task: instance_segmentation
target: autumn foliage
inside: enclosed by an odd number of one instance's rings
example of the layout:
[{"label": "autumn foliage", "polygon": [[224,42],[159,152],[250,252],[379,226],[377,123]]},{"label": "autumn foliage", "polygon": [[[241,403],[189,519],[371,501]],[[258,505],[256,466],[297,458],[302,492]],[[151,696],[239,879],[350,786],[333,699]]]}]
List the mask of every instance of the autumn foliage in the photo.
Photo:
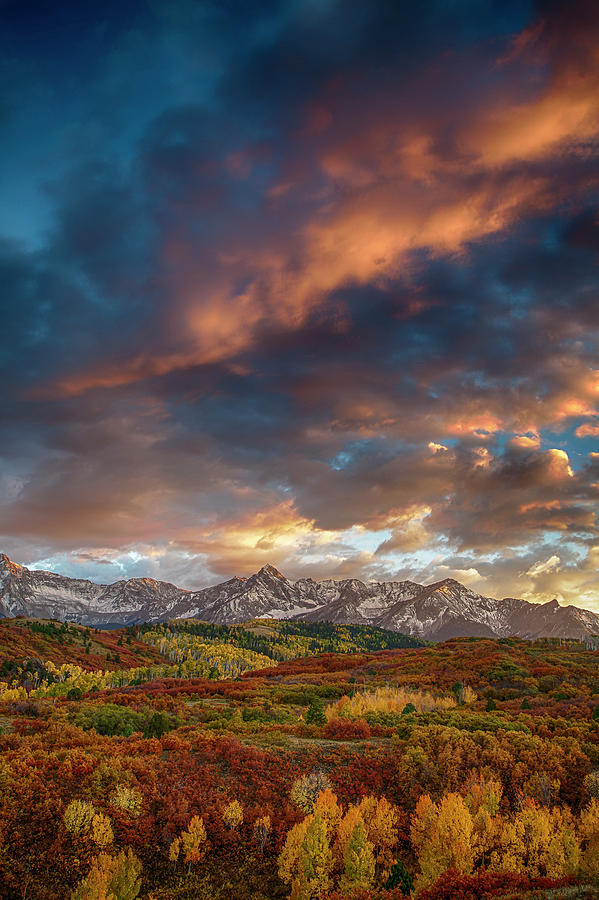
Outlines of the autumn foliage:
[{"label": "autumn foliage", "polygon": [[[22,622],[0,626],[2,698],[0,702],[0,896],[9,900],[108,900],[181,900],[192,897],[244,900],[325,897],[338,900],[396,899],[409,893],[420,898],[539,897],[550,891],[591,892],[599,874],[599,653],[575,642],[453,640],[434,646],[381,647],[385,635],[353,632],[302,631],[299,624],[287,632],[260,625],[222,634],[224,648],[209,651],[224,666],[252,656],[230,656],[227,642],[241,652],[268,657],[268,666],[222,677],[195,677],[202,660],[173,657],[220,638],[203,626],[186,641],[161,631],[166,655],[146,632],[115,631],[107,635],[42,625],[34,630]],[[336,639],[350,650],[289,658],[290,650],[329,647]],[[165,676],[163,666],[174,666],[181,675]],[[13,635],[21,657],[7,650]],[[147,672],[138,684],[126,673]]]}]

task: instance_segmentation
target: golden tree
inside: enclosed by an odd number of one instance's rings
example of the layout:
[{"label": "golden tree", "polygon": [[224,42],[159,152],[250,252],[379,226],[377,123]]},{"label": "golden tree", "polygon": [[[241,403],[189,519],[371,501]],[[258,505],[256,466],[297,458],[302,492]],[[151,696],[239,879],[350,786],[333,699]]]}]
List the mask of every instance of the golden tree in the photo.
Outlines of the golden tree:
[{"label": "golden tree", "polygon": [[101,812],[97,812],[93,804],[89,801],[73,800],[68,805],[63,816],[63,821],[67,831],[77,837],[90,839],[99,847],[106,847],[113,843],[113,832],[110,818]]},{"label": "golden tree", "polygon": [[314,807],[314,814],[319,815],[326,824],[329,836],[329,840],[333,834],[334,835],[338,827],[342,817],[342,811],[335,794],[328,788],[327,788],[319,794]]},{"label": "golden tree", "polygon": [[342,869],[344,864],[345,854],[355,828],[359,821],[363,823],[359,807],[356,803],[350,806],[345,814],[340,821],[337,830],[336,840],[334,844],[334,852],[336,863],[338,868]]},{"label": "golden tree", "polygon": [[89,834],[94,843],[99,847],[106,847],[112,844],[114,837],[111,822],[108,816],[101,813],[97,813],[92,820]]},{"label": "golden tree", "polygon": [[599,878],[599,801],[593,798],[587,806],[580,813],[578,825],[578,833],[581,845],[581,872],[589,878]]},{"label": "golden tree", "polygon": [[240,803],[235,800],[228,804],[223,813],[223,822],[228,829],[235,831],[243,821],[243,810]]},{"label": "golden tree", "polygon": [[114,808],[127,813],[133,818],[137,818],[141,815],[143,803],[143,798],[139,791],[126,785],[121,784],[116,786],[110,797],[109,803]]},{"label": "golden tree", "polygon": [[141,886],[141,876],[142,865],[136,855],[130,849],[119,852],[115,857],[105,853],[100,853],[93,861],[90,871],[71,895],[71,900],[135,900],[138,896]]},{"label": "golden tree", "polygon": [[291,884],[298,878],[299,857],[301,848],[308,828],[314,817],[308,814],[302,822],[298,823],[291,828],[287,834],[284,846],[278,858],[278,870],[279,876],[284,883]]},{"label": "golden tree", "polygon": [[538,805],[532,800],[528,800],[520,811],[511,820],[504,822],[499,841],[499,849],[492,854],[491,860],[493,867],[503,870],[525,873],[531,877],[546,876],[555,878],[572,874],[576,871],[579,859],[579,847],[571,814],[568,810],[562,810],[558,808],[549,809]]},{"label": "golden tree", "polygon": [[307,775],[302,776],[295,781],[290,792],[290,798],[294,804],[298,806],[304,813],[308,814],[312,813],[316,802],[320,794],[324,791],[332,788],[330,780],[323,770],[319,769],[313,771]]},{"label": "golden tree", "polygon": [[419,889],[433,882],[445,871],[450,868],[465,874],[471,874],[473,867],[472,833],[473,829],[472,817],[460,794],[451,793],[441,799],[438,804],[434,803],[428,795],[421,796],[412,819],[411,830],[412,844],[417,855],[421,873],[416,880],[416,885]]},{"label": "golden tree", "polygon": [[254,823],[253,829],[254,837],[260,848],[260,852],[264,854],[264,849],[272,830],[271,817],[267,815],[266,816],[258,818]]},{"label": "golden tree", "polygon": [[368,795],[359,803],[358,808],[366,829],[367,840],[372,844],[374,853],[376,878],[379,883],[383,883],[388,879],[394,860],[393,851],[398,842],[398,824],[399,818],[397,808],[385,798],[377,798]]},{"label": "golden tree", "polygon": [[192,864],[201,860],[206,848],[206,830],[202,818],[196,815],[191,820],[187,830],[181,833],[181,847],[184,855],[184,859],[188,864],[188,874],[191,870]]},{"label": "golden tree", "polygon": [[180,838],[174,838],[169,847],[169,860],[176,864],[179,858],[180,854],[181,846],[181,842]]},{"label": "golden tree", "polygon": [[63,820],[65,827],[70,834],[84,834],[88,833],[91,827],[94,816],[96,816],[96,809],[91,802],[82,800],[73,800],[68,805],[63,816]]},{"label": "golden tree", "polygon": [[319,815],[315,815],[307,828],[299,853],[299,879],[297,895],[298,900],[308,900],[325,897],[332,887],[330,876],[333,865],[333,858],[329,842],[326,822]]}]

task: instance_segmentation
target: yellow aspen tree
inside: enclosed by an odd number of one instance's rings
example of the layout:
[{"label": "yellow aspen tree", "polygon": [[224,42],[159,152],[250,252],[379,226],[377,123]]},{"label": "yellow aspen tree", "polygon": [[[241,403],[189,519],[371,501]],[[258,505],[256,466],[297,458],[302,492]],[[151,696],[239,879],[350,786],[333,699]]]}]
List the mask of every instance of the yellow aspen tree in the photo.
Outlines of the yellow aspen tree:
[{"label": "yellow aspen tree", "polygon": [[545,865],[545,870],[548,877],[557,878],[573,874],[578,870],[580,859],[580,848],[572,815],[569,809],[565,808],[554,808],[551,812],[552,827]]},{"label": "yellow aspen tree", "polygon": [[584,875],[591,878],[599,878],[599,801],[593,798],[590,802],[580,813],[578,824],[578,833],[581,845],[581,870]]},{"label": "yellow aspen tree", "polygon": [[263,855],[265,846],[272,831],[271,819],[268,815],[257,819],[254,823],[253,829],[254,837],[260,848],[260,851]]},{"label": "yellow aspen tree", "polygon": [[93,861],[90,871],[71,895],[71,900],[136,900],[141,887],[141,877],[142,865],[136,855],[129,849],[119,852],[115,857],[105,853],[100,853]]},{"label": "yellow aspen tree", "polygon": [[187,830],[181,833],[181,845],[184,856],[184,860],[188,863],[188,874],[191,870],[192,864],[200,861],[205,851],[206,837],[206,831],[202,818],[196,815],[191,820]]},{"label": "yellow aspen tree", "polygon": [[299,863],[299,856],[301,847],[307,830],[314,817],[309,815],[302,822],[298,823],[291,828],[287,834],[284,846],[278,858],[278,870],[279,876],[284,883],[291,884],[297,879]]},{"label": "yellow aspen tree", "polygon": [[105,868],[102,862],[98,859],[93,862],[89,873],[79,884],[75,890],[71,893],[71,900],[116,900],[114,893],[109,889],[110,873]]},{"label": "yellow aspen tree", "polygon": [[332,788],[330,780],[326,774],[321,770],[315,770],[307,775],[302,776],[295,781],[290,792],[290,798],[294,804],[298,806],[304,813],[311,814],[319,795],[328,788]]},{"label": "yellow aspen tree", "polygon": [[102,813],[97,813],[92,820],[89,834],[94,843],[99,847],[106,847],[113,843],[114,836],[110,818]]},{"label": "yellow aspen tree", "polygon": [[141,888],[141,877],[142,865],[140,861],[130,848],[126,851],[121,851],[117,856],[113,857],[113,872],[110,884],[110,888],[113,892],[117,900],[135,900],[137,897]]},{"label": "yellow aspen tree", "polygon": [[169,849],[169,860],[176,864],[179,858],[181,846],[180,838],[175,838],[171,843]]},{"label": "yellow aspen tree", "polygon": [[360,819],[354,829],[345,851],[344,860],[344,870],[340,882],[340,890],[350,896],[360,890],[367,890],[372,887],[375,874],[375,860],[372,843],[367,839],[365,826]]},{"label": "yellow aspen tree", "polygon": [[226,827],[233,831],[234,831],[243,823],[243,810],[241,805],[238,801],[234,800],[226,807],[223,813],[223,822]]},{"label": "yellow aspen tree", "polygon": [[508,871],[526,873],[534,877],[538,876],[540,871],[540,859],[543,847],[547,846],[549,839],[549,824],[545,815],[539,815],[535,804],[531,800],[514,817],[504,822],[500,837],[498,850],[492,854],[491,861],[493,868]]},{"label": "yellow aspen tree", "polygon": [[429,794],[421,795],[416,805],[415,811],[411,818],[410,836],[412,845],[416,853],[420,853],[422,849],[431,839],[433,827],[436,821],[438,812],[436,804],[432,800]]},{"label": "yellow aspen tree", "polygon": [[501,831],[501,819],[497,816],[492,816],[485,805],[481,805],[479,809],[473,814],[472,844],[472,848],[475,865],[485,867],[490,859],[492,853],[496,848]]},{"label": "yellow aspen tree", "polygon": [[337,831],[337,835],[334,847],[334,858],[339,869],[343,869],[345,853],[355,827],[359,821],[363,821],[357,804],[350,806],[340,822]]},{"label": "yellow aspen tree", "polygon": [[393,850],[398,842],[398,824],[399,818],[397,809],[385,798],[376,798],[369,796],[361,801],[358,807],[366,828],[367,839],[372,844],[375,860],[376,882],[385,883],[389,877],[392,866],[395,860]]},{"label": "yellow aspen tree", "polygon": [[299,853],[299,881],[297,893],[298,900],[309,900],[326,897],[332,887],[330,875],[333,867],[333,857],[330,847],[326,823],[319,815],[315,815],[308,826]]},{"label": "yellow aspen tree", "polygon": [[506,871],[524,872],[531,877],[547,876],[559,877],[571,874],[576,870],[579,857],[578,843],[571,815],[568,811],[555,808],[551,810],[537,805],[534,801],[528,800],[520,811],[510,820],[504,823],[500,838],[498,851],[492,854],[491,860],[493,867]]},{"label": "yellow aspen tree", "polygon": [[314,814],[319,815],[326,824],[328,832],[329,840],[336,832],[342,817],[342,811],[335,794],[328,788],[327,788],[319,794],[314,807]]},{"label": "yellow aspen tree", "polygon": [[68,805],[63,816],[63,821],[66,829],[72,834],[86,834],[90,831],[94,817],[97,813],[96,809],[91,802],[82,800],[73,800]]},{"label": "yellow aspen tree", "polygon": [[445,871],[450,868],[465,874],[471,874],[473,867],[472,832],[472,817],[461,796],[453,793],[442,798],[438,804],[434,804],[427,795],[418,805],[412,820],[411,836],[413,845],[417,854],[421,872],[415,886],[419,889],[433,882]]},{"label": "yellow aspen tree", "polygon": [[143,803],[143,798],[139,791],[126,785],[118,785],[111,794],[109,802],[111,806],[124,812],[133,818],[137,818],[141,815]]}]

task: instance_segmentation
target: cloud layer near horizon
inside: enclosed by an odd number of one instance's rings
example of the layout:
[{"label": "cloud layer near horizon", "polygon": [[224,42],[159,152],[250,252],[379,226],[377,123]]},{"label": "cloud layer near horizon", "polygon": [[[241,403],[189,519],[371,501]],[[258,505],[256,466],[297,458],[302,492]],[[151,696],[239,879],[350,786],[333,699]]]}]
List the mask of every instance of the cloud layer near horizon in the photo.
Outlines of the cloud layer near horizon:
[{"label": "cloud layer near horizon", "polygon": [[362,4],[348,17],[341,2],[205,4],[153,0],[149,3],[70,5],[6,4],[2,57],[3,171],[9,171],[14,213],[0,217],[0,281],[3,286],[0,475],[0,547],[21,562],[103,580],[146,573],[195,588],[272,562],[292,577],[457,578],[484,594],[570,601],[599,609],[598,541],[599,455],[599,144],[599,13],[594,3],[482,4],[426,2],[416,11],[385,3]]}]

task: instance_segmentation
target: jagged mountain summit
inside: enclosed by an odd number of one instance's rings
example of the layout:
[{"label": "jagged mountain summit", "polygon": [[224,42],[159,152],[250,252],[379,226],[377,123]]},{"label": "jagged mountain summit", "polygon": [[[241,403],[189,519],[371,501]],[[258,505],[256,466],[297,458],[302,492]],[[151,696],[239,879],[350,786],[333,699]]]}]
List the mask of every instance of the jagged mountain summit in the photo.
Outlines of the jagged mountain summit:
[{"label": "jagged mountain summit", "polygon": [[314,581],[309,577],[292,582],[269,564],[248,578],[236,577],[215,586],[196,591],[187,590],[148,578],[137,578],[105,585],[44,571],[29,570],[0,553],[0,616],[11,617],[19,615],[72,621],[91,626],[125,625],[146,622],[160,622],[176,618],[198,618],[212,623],[233,624],[256,618],[295,618],[309,622],[330,621],[339,624],[368,624],[436,641],[458,636],[519,637],[534,638],[541,636],[583,638],[599,634],[599,614],[572,606],[561,606],[555,601],[537,605],[514,597],[499,600],[479,595],[455,580],[447,579],[426,586],[410,581],[365,583],[356,579]]}]

